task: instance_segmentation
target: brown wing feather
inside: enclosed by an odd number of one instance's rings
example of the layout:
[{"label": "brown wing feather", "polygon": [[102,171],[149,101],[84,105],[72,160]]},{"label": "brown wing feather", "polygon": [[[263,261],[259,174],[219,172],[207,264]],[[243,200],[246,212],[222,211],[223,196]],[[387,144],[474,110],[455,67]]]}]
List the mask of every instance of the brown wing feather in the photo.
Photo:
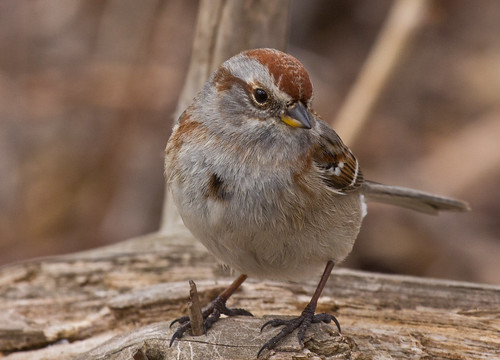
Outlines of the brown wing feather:
[{"label": "brown wing feather", "polygon": [[357,160],[348,147],[344,145],[337,133],[320,120],[318,120],[320,133],[320,140],[314,154],[313,159],[317,167],[320,171],[325,183],[335,191],[341,193],[345,193],[359,188],[363,182],[363,176]]}]

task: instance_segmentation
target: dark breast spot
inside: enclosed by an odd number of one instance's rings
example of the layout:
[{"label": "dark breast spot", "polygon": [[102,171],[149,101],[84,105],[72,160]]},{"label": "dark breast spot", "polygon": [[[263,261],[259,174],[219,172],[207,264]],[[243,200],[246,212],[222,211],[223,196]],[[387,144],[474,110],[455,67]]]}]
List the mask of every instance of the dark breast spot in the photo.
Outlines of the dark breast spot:
[{"label": "dark breast spot", "polygon": [[231,194],[228,192],[224,182],[220,177],[220,176],[216,174],[212,174],[208,182],[206,192],[207,197],[210,198],[221,201],[229,200],[231,198]]}]

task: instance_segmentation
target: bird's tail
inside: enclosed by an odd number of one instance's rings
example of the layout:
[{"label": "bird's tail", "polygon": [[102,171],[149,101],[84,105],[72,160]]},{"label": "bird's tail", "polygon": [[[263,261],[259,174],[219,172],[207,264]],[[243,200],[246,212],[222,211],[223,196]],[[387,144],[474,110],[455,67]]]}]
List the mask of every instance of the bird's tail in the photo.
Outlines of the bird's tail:
[{"label": "bird's tail", "polygon": [[408,188],[402,187],[385,185],[369,181],[363,182],[363,191],[366,201],[371,201],[389,204],[407,208],[429,214],[438,214],[439,211],[469,211],[470,207],[466,202],[454,199],[431,194]]}]

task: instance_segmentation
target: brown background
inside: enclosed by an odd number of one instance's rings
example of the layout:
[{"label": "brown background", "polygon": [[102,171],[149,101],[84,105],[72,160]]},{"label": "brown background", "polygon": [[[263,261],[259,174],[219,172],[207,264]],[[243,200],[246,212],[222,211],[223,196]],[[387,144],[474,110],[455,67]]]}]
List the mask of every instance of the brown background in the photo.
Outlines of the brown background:
[{"label": "brown background", "polygon": [[[172,117],[187,69],[198,2],[177,0],[90,0],[79,2],[56,0],[27,1],[3,0],[0,4],[0,264],[34,257],[92,248],[156,230],[160,220],[164,186],[162,173],[163,151],[171,129]],[[437,218],[382,206],[372,206],[354,251],[344,266],[387,272],[468,280],[500,284],[500,224],[497,218],[500,210],[500,164],[496,153],[481,151],[481,138],[467,135],[500,119],[500,2],[494,0],[472,1],[434,1],[424,26],[401,62],[357,142],[350,145],[363,166],[365,177],[383,182],[429,189],[468,200],[474,210],[467,214],[446,214]],[[334,118],[371,47],[391,5],[390,1],[293,1],[289,50],[302,61],[309,70],[316,90],[315,109],[328,121]],[[470,175],[468,161],[457,158],[427,173],[422,160],[439,157],[440,143],[464,138],[463,146],[479,154],[480,160],[492,164],[487,172]],[[463,186],[455,186],[461,172],[472,179]]]}]

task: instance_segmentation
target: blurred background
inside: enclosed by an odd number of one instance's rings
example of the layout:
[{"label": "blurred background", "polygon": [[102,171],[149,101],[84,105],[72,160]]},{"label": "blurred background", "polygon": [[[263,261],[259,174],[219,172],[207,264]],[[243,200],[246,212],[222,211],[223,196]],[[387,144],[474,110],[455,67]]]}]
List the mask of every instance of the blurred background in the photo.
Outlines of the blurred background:
[{"label": "blurred background", "polygon": [[[164,190],[163,151],[170,133],[175,107],[187,71],[198,6],[197,1],[169,0],[89,0],[83,1],[47,0],[26,1],[4,0],[0,1],[0,265],[29,258],[94,248],[159,229]],[[380,205],[371,206],[353,253],[342,266],[376,271],[500,284],[500,159],[500,133],[491,134],[500,120],[500,1],[435,0],[413,44],[399,64],[357,141],[350,146],[360,161],[366,178],[388,183],[411,186],[465,199],[473,208],[472,213],[429,216]],[[292,1],[289,51],[305,64],[315,86],[315,109],[327,121],[334,119],[373,44],[391,6],[392,1],[348,0]],[[491,151],[491,136],[499,138],[497,148]]]}]

